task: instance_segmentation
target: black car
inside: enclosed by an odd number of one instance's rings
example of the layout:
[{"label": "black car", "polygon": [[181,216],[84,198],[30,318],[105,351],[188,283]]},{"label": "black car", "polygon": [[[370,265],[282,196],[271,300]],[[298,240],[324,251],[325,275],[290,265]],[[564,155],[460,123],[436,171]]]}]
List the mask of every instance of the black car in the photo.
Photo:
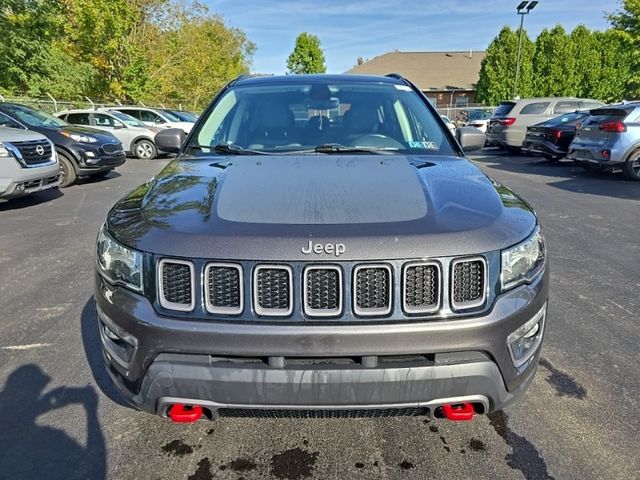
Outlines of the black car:
[{"label": "black car", "polygon": [[522,395],[535,375],[544,331],[549,284],[543,239],[535,212],[511,190],[491,180],[465,157],[465,151],[482,148],[486,136],[474,128],[460,127],[454,137],[421,91],[401,76],[292,75],[238,79],[222,89],[185,139],[182,130],[164,130],[155,136],[161,149],[179,154],[162,172],[124,197],[111,209],[97,239],[95,293],[101,343],[109,375],[132,405],[180,423],[235,415],[292,416],[378,416],[416,414],[460,420],[501,409]]},{"label": "black car", "polygon": [[523,145],[523,149],[531,153],[538,153],[552,161],[556,161],[566,156],[570,145],[575,135],[577,125],[583,121],[589,115],[589,111],[577,111],[575,112],[567,113],[527,128],[526,136]]},{"label": "black car", "polygon": [[119,140],[109,133],[94,129],[70,124],[56,117],[20,104],[8,103],[0,103],[0,126],[32,130],[41,133],[50,139],[55,145],[62,173],[59,187],[65,187],[73,184],[78,176],[104,176],[117,167],[123,164],[126,159],[124,148]]}]

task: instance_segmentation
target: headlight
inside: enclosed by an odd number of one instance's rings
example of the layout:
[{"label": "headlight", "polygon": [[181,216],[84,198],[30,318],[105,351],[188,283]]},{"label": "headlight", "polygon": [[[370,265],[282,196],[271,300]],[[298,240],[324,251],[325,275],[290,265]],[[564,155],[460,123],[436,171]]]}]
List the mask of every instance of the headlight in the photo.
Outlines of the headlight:
[{"label": "headlight", "polygon": [[545,248],[543,238],[538,227],[536,230],[529,238],[517,245],[502,251],[501,284],[503,291],[531,281],[541,272],[544,267],[545,259]]},{"label": "headlight", "polygon": [[12,157],[12,154],[10,150],[6,148],[6,147],[1,141],[0,143],[0,158]]},{"label": "headlight", "polygon": [[142,273],[143,257],[142,253],[128,248],[122,245],[109,235],[104,225],[103,225],[98,236],[97,243],[97,265],[100,273],[112,283],[119,284],[138,292],[142,291]]},{"label": "headlight", "polygon": [[72,133],[64,131],[59,132],[65,136],[72,139],[73,140],[80,143],[95,143],[98,141],[95,137],[88,135]]}]

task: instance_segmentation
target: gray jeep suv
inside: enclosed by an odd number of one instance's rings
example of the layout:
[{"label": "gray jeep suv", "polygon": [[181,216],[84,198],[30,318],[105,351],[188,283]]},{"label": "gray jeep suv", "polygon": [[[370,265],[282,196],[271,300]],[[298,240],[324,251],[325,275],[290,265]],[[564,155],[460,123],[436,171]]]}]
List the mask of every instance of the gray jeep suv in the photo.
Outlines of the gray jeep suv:
[{"label": "gray jeep suv", "polygon": [[179,154],[158,176],[128,194],[112,208],[98,236],[95,290],[99,330],[108,373],[134,407],[181,422],[240,415],[325,416],[423,415],[463,420],[504,407],[523,393],[535,374],[545,325],[549,283],[544,244],[535,213],[517,194],[491,180],[465,158],[463,149],[481,148],[486,138],[477,129],[461,127],[454,138],[423,94],[403,77],[322,75],[240,78],[223,88],[185,139],[181,130],[167,130],[155,136],[160,148]]}]

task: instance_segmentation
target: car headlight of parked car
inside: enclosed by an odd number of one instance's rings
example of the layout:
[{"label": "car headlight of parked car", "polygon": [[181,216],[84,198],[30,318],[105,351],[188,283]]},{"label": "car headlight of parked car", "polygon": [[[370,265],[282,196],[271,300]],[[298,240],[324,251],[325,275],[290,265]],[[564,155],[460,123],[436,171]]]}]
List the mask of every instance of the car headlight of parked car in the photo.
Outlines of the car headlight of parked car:
[{"label": "car headlight of parked car", "polygon": [[13,156],[11,151],[1,142],[0,143],[0,158],[4,158],[11,157]]},{"label": "car headlight of parked car", "polygon": [[544,240],[538,227],[535,232],[524,241],[508,249],[502,251],[501,258],[502,265],[501,270],[501,286],[503,291],[513,288],[524,283],[530,282],[544,269],[545,259],[545,251]]},{"label": "car headlight of parked car", "polygon": [[96,143],[98,140],[94,137],[90,135],[72,133],[70,132],[62,131],[61,134],[77,142],[82,143]]},{"label": "car headlight of parked car", "polygon": [[115,240],[107,231],[104,224],[99,233],[97,240],[97,263],[99,272],[111,283],[121,285],[138,292],[142,291],[142,279],[143,257],[142,253],[124,246]]}]

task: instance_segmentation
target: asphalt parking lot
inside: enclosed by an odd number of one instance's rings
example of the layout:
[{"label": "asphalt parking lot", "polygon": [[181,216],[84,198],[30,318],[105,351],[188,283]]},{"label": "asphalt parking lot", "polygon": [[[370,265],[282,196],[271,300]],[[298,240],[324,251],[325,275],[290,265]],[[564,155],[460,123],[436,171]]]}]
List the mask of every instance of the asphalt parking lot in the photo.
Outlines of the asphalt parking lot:
[{"label": "asphalt parking lot", "polygon": [[637,478],[640,462],[637,452],[639,440],[640,377],[638,370],[640,331],[640,184],[626,181],[621,174],[591,174],[569,163],[552,164],[535,157],[513,157],[487,149],[473,158],[486,173],[525,197],[539,213],[547,239],[552,271],[552,288],[548,329],[538,376],[523,399],[503,412],[461,423],[410,418],[298,420],[294,419],[223,419],[215,422],[180,425],[123,407],[102,366],[92,300],[95,235],[110,206],[124,194],[159,171],[168,161],[131,161],[102,180],[87,180],[60,193],[46,193],[0,205],[0,306],[0,478],[231,479],[378,478],[437,479],[472,478],[539,479]]}]

